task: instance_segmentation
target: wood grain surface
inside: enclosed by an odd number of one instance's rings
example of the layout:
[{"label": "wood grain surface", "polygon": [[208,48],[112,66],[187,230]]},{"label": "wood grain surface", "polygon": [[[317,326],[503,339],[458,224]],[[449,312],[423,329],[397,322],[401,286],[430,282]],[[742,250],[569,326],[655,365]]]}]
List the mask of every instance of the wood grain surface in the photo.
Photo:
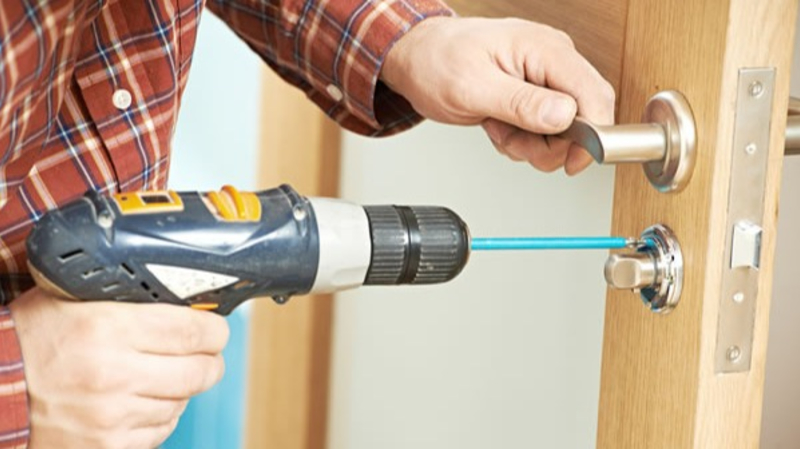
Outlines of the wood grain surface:
[{"label": "wood grain surface", "polygon": [[[598,448],[726,448],[758,448],[777,215],[795,14],[797,0],[750,1],[746,0],[630,1],[619,93],[621,122],[637,121],[647,99],[658,90],[676,89],[684,93],[693,107],[698,129],[698,161],[691,184],[680,194],[665,195],[650,187],[639,166],[619,167],[616,178],[612,235],[636,235],[653,223],[665,223],[675,231],[685,252],[685,285],[680,305],[670,315],[662,316],[648,312],[631,292],[609,291],[607,302],[598,429]],[[749,372],[716,375],[714,360],[720,299],[720,286],[725,242],[736,92],[739,68],[774,66],[777,70],[769,159],[759,293],[757,300],[753,360]]]}]

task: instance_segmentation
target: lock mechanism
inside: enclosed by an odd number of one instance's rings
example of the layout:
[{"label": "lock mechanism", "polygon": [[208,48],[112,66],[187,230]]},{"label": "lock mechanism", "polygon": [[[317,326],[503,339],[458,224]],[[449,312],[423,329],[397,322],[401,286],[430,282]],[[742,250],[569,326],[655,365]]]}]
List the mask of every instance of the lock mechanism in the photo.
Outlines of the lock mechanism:
[{"label": "lock mechanism", "polygon": [[641,236],[642,244],[632,253],[618,253],[610,255],[605,266],[605,279],[612,288],[631,290],[639,295],[646,306],[655,313],[666,313],[675,308],[680,299],[683,280],[683,259],[679,243],[673,232],[666,225],[658,224],[645,230]]}]

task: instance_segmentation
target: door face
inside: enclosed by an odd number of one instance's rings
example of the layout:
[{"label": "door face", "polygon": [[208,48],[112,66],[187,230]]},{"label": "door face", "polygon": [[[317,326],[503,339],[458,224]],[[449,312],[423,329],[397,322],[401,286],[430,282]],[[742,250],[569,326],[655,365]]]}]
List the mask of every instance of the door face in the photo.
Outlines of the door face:
[{"label": "door face", "polygon": [[[620,167],[617,172],[612,233],[635,234],[653,223],[665,223],[675,231],[684,250],[685,268],[682,301],[673,313],[661,317],[632,304],[629,292],[609,291],[607,302],[599,419],[598,447],[703,448],[758,447],[778,199],[796,2],[701,1],[697,2],[661,1],[629,3],[619,95],[620,122],[635,122],[647,98],[657,90],[667,88],[683,91],[693,108],[697,127],[698,158],[692,181],[682,193],[666,195],[649,188],[638,167]],[[761,255],[757,281],[757,297],[746,297],[741,305],[755,309],[749,369],[721,373],[717,359],[720,324],[726,322],[723,313],[734,297],[726,297],[725,275],[731,266],[725,255],[729,240],[731,185],[740,174],[732,174],[732,162],[737,151],[736,134],[736,103],[743,100],[739,86],[742,69],[767,68],[775,69],[774,90],[768,151],[763,199]]]}]

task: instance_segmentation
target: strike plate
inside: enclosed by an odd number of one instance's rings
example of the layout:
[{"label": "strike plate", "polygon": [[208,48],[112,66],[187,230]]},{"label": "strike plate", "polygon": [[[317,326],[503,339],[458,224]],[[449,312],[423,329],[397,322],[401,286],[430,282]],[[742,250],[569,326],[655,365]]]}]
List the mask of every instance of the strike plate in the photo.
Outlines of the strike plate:
[{"label": "strike plate", "polygon": [[759,274],[762,232],[769,147],[769,138],[773,100],[775,68],[748,68],[739,70],[732,155],[732,160],[726,231],[726,247],[724,253],[715,363],[716,373],[727,373],[747,371],[751,365],[752,346]]}]

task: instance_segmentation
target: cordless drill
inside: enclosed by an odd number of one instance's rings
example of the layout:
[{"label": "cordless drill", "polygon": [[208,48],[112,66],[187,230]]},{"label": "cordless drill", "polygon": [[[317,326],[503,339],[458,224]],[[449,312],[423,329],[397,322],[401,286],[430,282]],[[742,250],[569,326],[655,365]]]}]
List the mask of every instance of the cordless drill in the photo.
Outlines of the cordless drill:
[{"label": "cordless drill", "polygon": [[448,208],[425,206],[360,206],[339,200],[303,197],[287,185],[259,192],[241,192],[227,185],[217,192],[185,192],[165,191],[124,193],[108,196],[90,192],[78,200],[44,215],[35,225],[27,241],[30,269],[39,286],[65,298],[185,305],[226,315],[248,298],[268,296],[282,304],[295,295],[336,291],[366,285],[430,284],[448,282],[461,272],[470,255],[470,234],[464,222]]}]

